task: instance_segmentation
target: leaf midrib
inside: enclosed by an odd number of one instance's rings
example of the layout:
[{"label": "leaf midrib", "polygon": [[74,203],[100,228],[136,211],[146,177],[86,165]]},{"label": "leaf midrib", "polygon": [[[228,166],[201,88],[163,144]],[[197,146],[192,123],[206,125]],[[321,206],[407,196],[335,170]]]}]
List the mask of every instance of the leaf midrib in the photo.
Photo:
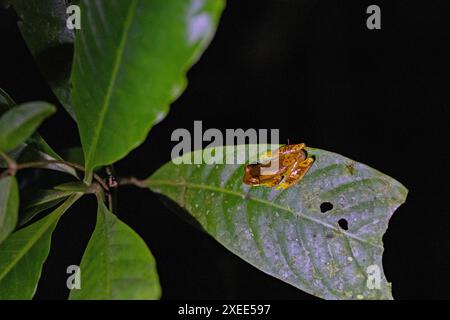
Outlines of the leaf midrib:
[{"label": "leaf midrib", "polygon": [[[309,221],[313,222],[322,226],[343,234],[350,238],[377,248],[383,249],[383,247],[372,242],[366,240],[353,234],[343,230],[339,230],[339,229],[329,224],[304,214],[300,212],[295,212],[288,208],[263,199],[252,196],[247,200],[257,202],[275,208],[288,212],[294,215]],[[197,184],[185,182],[181,182],[168,180],[156,180],[150,179],[144,184],[150,187],[152,185],[163,185],[175,187],[184,187],[200,189],[222,193],[227,194],[241,198],[245,198],[246,195],[242,193],[221,188],[202,184]]]},{"label": "leaf midrib", "polygon": [[[123,31],[117,52],[113,69],[104,102],[100,110],[99,118],[99,122],[95,128],[95,132],[93,136],[93,139],[86,157],[86,165],[89,171],[93,171],[92,162],[92,154],[97,148],[100,136],[101,131],[103,128],[107,112],[109,108],[112,96],[113,90],[116,85],[117,80],[120,67],[122,62],[126,44],[134,16],[135,16],[137,4],[139,0],[133,0],[130,4],[126,19],[124,25]],[[92,172],[88,172],[86,175],[85,180],[90,180],[92,176]]]}]

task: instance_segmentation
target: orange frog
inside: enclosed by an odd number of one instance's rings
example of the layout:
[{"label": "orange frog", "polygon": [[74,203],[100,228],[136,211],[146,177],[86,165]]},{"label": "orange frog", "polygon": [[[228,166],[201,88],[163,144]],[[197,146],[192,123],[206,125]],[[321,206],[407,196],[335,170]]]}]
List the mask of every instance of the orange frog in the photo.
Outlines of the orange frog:
[{"label": "orange frog", "polygon": [[285,189],[300,181],[305,175],[314,162],[313,157],[307,157],[307,153],[305,151],[305,143],[299,144],[281,146],[278,150],[273,152],[271,151],[266,152],[266,154],[262,156],[262,163],[252,164],[246,165],[243,182],[248,185],[255,186],[278,187],[275,189]]}]

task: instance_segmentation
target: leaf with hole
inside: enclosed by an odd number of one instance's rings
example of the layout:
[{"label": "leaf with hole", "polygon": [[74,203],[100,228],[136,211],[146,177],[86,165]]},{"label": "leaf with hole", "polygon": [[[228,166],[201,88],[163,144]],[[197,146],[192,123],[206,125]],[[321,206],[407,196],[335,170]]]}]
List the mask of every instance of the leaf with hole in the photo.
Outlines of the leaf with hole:
[{"label": "leaf with hole", "polygon": [[18,218],[19,200],[19,194],[17,182],[15,177],[5,177],[0,179],[0,244],[13,232],[16,226]]},{"label": "leaf with hole", "polygon": [[161,292],[155,260],[143,240],[129,227],[121,221],[107,209],[101,200],[99,200],[96,227],[84,254],[80,265],[82,286],[80,290],[72,290],[70,296],[71,300],[128,300],[159,299]]},{"label": "leaf with hole", "polygon": [[[382,239],[392,214],[405,200],[408,191],[399,182],[369,167],[337,154],[317,149],[307,148],[309,155],[315,157],[315,162],[302,181],[283,191],[262,187],[250,187],[243,184],[244,164],[236,165],[196,165],[167,163],[145,182],[151,190],[165,195],[187,211],[200,227],[231,251],[259,269],[300,289],[316,296],[327,299],[392,299],[391,288],[384,275],[382,265],[383,244]],[[212,154],[223,152],[225,156],[242,157],[250,150],[226,146],[225,150],[217,147]],[[347,227],[340,227],[340,219],[347,221]],[[190,159],[192,155],[188,154],[184,159]],[[211,154],[211,149],[206,149],[207,154]],[[253,153],[250,158],[257,156]]]},{"label": "leaf with hole", "polygon": [[44,218],[14,233],[3,242],[0,246],[0,300],[26,300],[30,299],[34,296],[41,273],[43,264],[49,254],[52,233],[59,219],[62,215],[81,195],[73,195],[68,199],[58,208],[53,212]]},{"label": "leaf with hole", "polygon": [[90,180],[93,170],[97,167],[110,164],[120,159],[143,142],[152,126],[163,119],[168,112],[169,104],[179,96],[186,86],[185,75],[189,68],[199,57],[213,36],[224,4],[222,0],[172,0],[88,1],[80,1],[83,26],[76,37],[74,62],[72,78],[73,86],[72,101],[78,123],[88,174],[86,180]]}]

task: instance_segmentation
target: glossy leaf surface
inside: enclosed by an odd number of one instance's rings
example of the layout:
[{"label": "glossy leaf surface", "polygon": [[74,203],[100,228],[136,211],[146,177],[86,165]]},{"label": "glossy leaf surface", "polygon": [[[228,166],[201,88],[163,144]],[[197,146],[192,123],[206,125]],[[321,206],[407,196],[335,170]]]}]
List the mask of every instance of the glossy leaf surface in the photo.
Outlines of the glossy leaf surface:
[{"label": "glossy leaf surface", "polygon": [[171,103],[179,96],[186,86],[185,75],[189,68],[199,57],[213,36],[224,4],[222,0],[132,0],[128,1],[81,1],[81,7],[83,26],[76,38],[75,54],[72,79],[73,85],[73,107],[75,111],[85,156],[87,170],[91,174],[95,167],[110,164],[120,159],[143,142],[151,127],[165,117]]},{"label": "glossy leaf surface", "polygon": [[[197,165],[168,163],[155,173],[147,182],[149,188],[168,197],[187,210],[203,229],[228,249],[251,264],[269,274],[313,295],[328,299],[391,299],[391,288],[383,273],[382,260],[383,246],[382,237],[387,228],[389,219],[397,207],[404,203],[407,193],[406,188],[393,179],[369,167],[337,154],[317,149],[308,149],[309,154],[317,159],[302,181],[284,191],[263,187],[250,187],[243,184],[244,165]],[[235,156],[243,152],[228,146],[223,153]]]}]

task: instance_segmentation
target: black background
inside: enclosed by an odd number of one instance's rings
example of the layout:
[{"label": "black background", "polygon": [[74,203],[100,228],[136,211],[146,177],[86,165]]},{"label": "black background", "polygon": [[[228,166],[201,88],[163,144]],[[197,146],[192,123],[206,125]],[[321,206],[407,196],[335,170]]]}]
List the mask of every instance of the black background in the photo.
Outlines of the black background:
[{"label": "black background", "polygon": [[[174,103],[168,117],[153,129],[145,143],[115,166],[121,176],[133,175],[145,178],[170,159],[172,131],[177,128],[193,129],[193,120],[202,120],[204,128],[280,128],[282,142],[304,143],[339,153],[378,169],[402,182],[410,191],[407,201],[394,215],[385,236],[384,271],[392,284],[395,299],[450,298],[450,277],[449,142],[449,50],[450,30],[448,0],[418,1],[406,0],[370,1],[271,0],[229,0],[215,39],[201,60],[189,73],[189,87],[182,97]],[[119,194],[119,216],[143,237],[156,257],[163,290],[163,298],[288,299],[316,299],[261,272],[237,258],[207,236],[184,222],[166,208],[157,196],[147,191],[125,188]],[[95,201],[86,197],[65,215],[54,234],[52,250],[45,266],[36,299],[64,299],[68,293],[65,286],[67,265],[79,263],[95,221]],[[58,103],[37,68],[16,27],[16,15],[11,11],[0,10],[0,86],[18,102],[42,100]],[[80,144],[76,127],[61,107],[58,114],[44,124],[41,133],[57,151]],[[365,9],[371,4],[379,4],[382,10],[382,30],[367,30]]]}]

